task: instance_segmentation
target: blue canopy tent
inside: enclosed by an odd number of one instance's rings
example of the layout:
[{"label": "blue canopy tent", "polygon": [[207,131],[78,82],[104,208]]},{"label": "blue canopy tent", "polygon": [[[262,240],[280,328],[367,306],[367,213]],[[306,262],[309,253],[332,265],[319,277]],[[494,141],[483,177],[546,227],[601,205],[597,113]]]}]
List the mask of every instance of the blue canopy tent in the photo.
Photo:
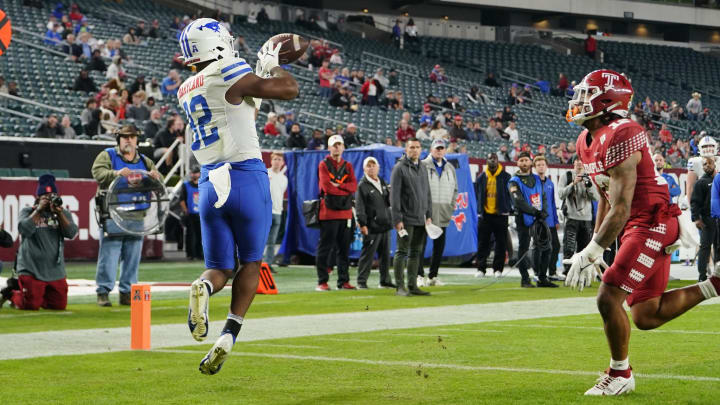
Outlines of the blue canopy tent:
[{"label": "blue canopy tent", "polygon": [[[293,252],[301,252],[315,256],[320,230],[306,227],[302,213],[302,201],[319,198],[317,165],[329,154],[327,150],[322,151],[290,151],[285,153],[285,161],[287,166],[288,188],[288,209],[285,233],[280,251],[288,259]],[[457,162],[457,171],[459,194],[453,219],[447,229],[445,256],[459,256],[475,253],[477,249],[477,212],[475,192],[470,172],[468,157],[463,154],[449,154],[445,157],[450,161]],[[362,162],[366,157],[371,156],[378,160],[380,167],[379,175],[389,184],[392,170],[396,162],[403,154],[403,148],[378,144],[349,149],[343,153],[343,158],[352,164],[358,181],[363,177]],[[429,240],[425,255],[427,258],[432,250],[432,244]],[[351,251],[351,257],[358,257],[359,251]],[[392,251],[394,251],[395,238],[393,230],[392,241]]]}]

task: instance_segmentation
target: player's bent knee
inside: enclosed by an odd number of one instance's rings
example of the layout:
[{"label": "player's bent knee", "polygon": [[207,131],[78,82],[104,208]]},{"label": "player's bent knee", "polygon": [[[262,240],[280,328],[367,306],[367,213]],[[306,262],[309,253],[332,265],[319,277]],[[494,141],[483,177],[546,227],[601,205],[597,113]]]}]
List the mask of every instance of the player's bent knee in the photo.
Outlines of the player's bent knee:
[{"label": "player's bent knee", "polygon": [[626,294],[621,290],[608,284],[602,283],[599,289],[596,301],[598,309],[604,319],[619,307],[621,308]]}]

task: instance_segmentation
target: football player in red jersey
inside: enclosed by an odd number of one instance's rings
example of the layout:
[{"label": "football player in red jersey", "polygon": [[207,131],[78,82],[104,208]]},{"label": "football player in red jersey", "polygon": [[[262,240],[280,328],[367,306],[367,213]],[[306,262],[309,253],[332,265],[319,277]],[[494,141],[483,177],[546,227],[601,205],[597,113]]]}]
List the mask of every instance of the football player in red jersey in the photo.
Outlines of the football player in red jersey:
[{"label": "football player in red jersey", "polygon": [[567,119],[585,127],[577,141],[577,153],[585,169],[603,195],[599,202],[594,236],[589,245],[566,262],[571,265],[565,284],[581,290],[585,286],[589,286],[601,267],[608,267],[602,260],[603,251],[622,233],[620,247],[613,264],[603,274],[597,300],[611,354],[610,368],[585,395],[619,395],[634,390],[635,384],[628,358],[630,326],[622,301],[627,301],[635,324],[640,330],[654,329],[677,317],[706,299],[717,296],[720,289],[720,278],[713,276],[706,281],[688,287],[666,291],[672,251],[680,245],[680,239],[687,244],[694,242],[688,232],[680,229],[678,218],[680,211],[676,204],[670,204],[667,182],[655,170],[644,128],[628,118],[633,92],[630,82],[622,75],[609,69],[590,72],[574,89],[575,93],[569,104]]}]

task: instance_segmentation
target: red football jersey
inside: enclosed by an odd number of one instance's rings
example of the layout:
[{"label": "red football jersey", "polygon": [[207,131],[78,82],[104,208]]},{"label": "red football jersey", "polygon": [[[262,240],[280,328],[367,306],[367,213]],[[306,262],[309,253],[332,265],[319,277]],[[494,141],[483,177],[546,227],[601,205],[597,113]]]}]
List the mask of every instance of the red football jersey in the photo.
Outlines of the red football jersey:
[{"label": "red football jersey", "polygon": [[630,215],[626,227],[637,225],[644,226],[653,226],[656,222],[656,214],[661,211],[665,212],[669,204],[669,193],[667,184],[663,177],[657,172],[649,150],[649,146],[644,127],[629,119],[623,118],[614,121],[598,130],[588,146],[589,134],[587,130],[583,131],[578,138],[576,146],[578,155],[583,164],[585,171],[591,178],[606,199],[610,201],[608,193],[610,178],[607,170],[618,165],[637,151],[641,152],[642,156],[637,168],[637,180],[632,202]]}]

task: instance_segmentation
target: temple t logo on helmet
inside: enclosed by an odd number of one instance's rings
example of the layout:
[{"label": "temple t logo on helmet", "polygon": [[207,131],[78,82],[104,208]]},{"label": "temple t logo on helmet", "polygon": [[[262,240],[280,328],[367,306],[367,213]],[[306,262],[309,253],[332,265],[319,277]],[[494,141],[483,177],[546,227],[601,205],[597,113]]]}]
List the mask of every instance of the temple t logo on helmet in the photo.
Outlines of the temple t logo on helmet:
[{"label": "temple t logo on helmet", "polygon": [[192,66],[202,62],[219,60],[220,59],[238,57],[233,48],[234,39],[223,25],[219,22],[210,18],[201,18],[191,22],[185,27],[181,33],[178,41],[181,49],[183,59],[185,64]]},{"label": "temple t logo on helmet", "polygon": [[623,74],[610,70],[603,69],[594,71],[585,76],[581,82],[574,87],[574,96],[569,102],[569,108],[566,115],[566,120],[580,125],[586,121],[604,115],[612,113],[621,117],[627,117],[630,109],[634,92],[629,81]]}]

